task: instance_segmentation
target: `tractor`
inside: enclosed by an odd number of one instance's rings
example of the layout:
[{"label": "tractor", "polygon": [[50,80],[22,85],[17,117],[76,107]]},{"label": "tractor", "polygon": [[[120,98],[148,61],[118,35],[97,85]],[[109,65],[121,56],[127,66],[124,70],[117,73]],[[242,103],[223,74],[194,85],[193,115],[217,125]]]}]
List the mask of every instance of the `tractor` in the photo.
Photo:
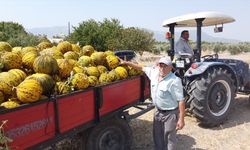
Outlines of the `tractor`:
[{"label": "tractor", "polygon": [[[174,66],[182,80],[185,93],[185,99],[187,110],[195,116],[202,125],[209,127],[216,126],[224,122],[227,118],[233,105],[237,93],[250,94],[250,76],[249,65],[241,60],[229,59],[220,59],[217,54],[207,55],[201,56],[202,49],[201,44],[202,38],[201,40],[202,27],[215,26],[214,31],[217,32],[222,32],[224,24],[233,22],[236,20],[227,15],[217,12],[200,12],[185,15],[165,20],[163,23],[163,27],[168,27],[169,31],[167,35],[169,34],[170,50],[168,50],[168,54],[172,59]],[[196,48],[192,57],[187,54],[180,54],[176,58],[175,51],[175,44],[174,40],[175,30],[176,27],[196,27],[197,31]]]}]

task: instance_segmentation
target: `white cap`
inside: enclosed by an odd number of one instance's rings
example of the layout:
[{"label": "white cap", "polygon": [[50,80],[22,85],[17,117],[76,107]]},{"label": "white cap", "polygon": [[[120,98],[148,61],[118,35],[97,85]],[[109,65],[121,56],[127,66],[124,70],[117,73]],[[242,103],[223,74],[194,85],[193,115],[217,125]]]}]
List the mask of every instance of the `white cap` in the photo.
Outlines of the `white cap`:
[{"label": "white cap", "polygon": [[170,59],[167,57],[161,57],[158,63],[162,63],[172,67],[172,63],[171,59]]}]

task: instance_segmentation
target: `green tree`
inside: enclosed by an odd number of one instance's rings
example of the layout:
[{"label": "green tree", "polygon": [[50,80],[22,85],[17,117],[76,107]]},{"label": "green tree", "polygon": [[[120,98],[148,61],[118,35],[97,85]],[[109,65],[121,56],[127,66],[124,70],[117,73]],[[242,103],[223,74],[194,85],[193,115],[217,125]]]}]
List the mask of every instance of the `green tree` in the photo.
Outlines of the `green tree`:
[{"label": "green tree", "polygon": [[168,42],[163,42],[157,41],[159,42],[155,42],[155,47],[157,51],[162,52],[168,52],[166,51],[170,50],[170,43]]},{"label": "green tree", "polygon": [[98,30],[98,24],[95,20],[91,19],[92,20],[84,21],[81,23],[80,23],[78,27],[72,27],[74,28],[74,32],[72,33],[67,37],[66,38],[67,40],[73,43],[75,43],[80,42],[78,43],[82,46],[87,45],[91,44],[90,45],[94,46],[95,40],[95,36],[99,35],[98,34],[97,28]]},{"label": "green tree", "polygon": [[148,32],[142,29],[131,27],[132,28],[127,28],[122,30],[122,36],[120,42],[121,40],[121,47],[124,49],[130,49],[139,52],[140,54],[144,51],[155,51],[156,48],[155,47],[156,42],[154,38],[153,40],[153,33]]},{"label": "green tree", "polygon": [[119,37],[120,30],[122,27],[117,19],[113,19],[109,20],[105,18],[103,22],[96,22],[96,21],[92,19],[87,21],[82,21],[84,22],[80,23],[78,27],[74,27],[74,32],[70,35],[67,38],[68,41],[75,43],[80,42],[78,43],[82,46],[87,45],[91,45],[95,47],[98,51],[103,51],[114,48],[115,47],[119,45],[119,41],[117,41],[118,35]]},{"label": "green tree", "polygon": [[91,19],[91,20],[81,22],[78,27],[74,27],[74,29],[73,33],[69,35],[66,39],[71,42],[74,43],[80,42],[78,43],[82,46],[86,45],[90,45],[94,46],[96,50],[101,51],[109,50],[130,49],[140,52],[145,51],[150,51],[154,50],[154,45],[155,41],[153,38],[153,33],[150,33],[144,30],[137,28],[125,28],[121,25],[119,20],[115,19],[107,20],[109,19],[104,19],[103,22],[96,22],[95,20]]},{"label": "green tree", "polygon": [[120,33],[123,28],[123,27],[117,19],[113,19],[110,21],[106,19],[102,22],[100,22],[100,36],[99,34],[100,41],[102,41],[103,46],[103,50],[110,50],[120,48],[120,43],[119,39],[121,36],[121,34]]},{"label": "green tree", "polygon": [[23,26],[17,23],[11,22],[0,22],[0,33],[1,31],[4,36],[4,38],[0,40],[6,41],[10,39],[11,38],[16,38],[19,36],[17,35],[23,34],[27,34],[27,33],[23,27]]},{"label": "green tree", "polygon": [[213,47],[213,51],[216,53],[220,53],[218,52],[222,51],[221,45],[219,44],[215,44],[214,49]]},{"label": "green tree", "polygon": [[40,37],[30,34],[20,34],[15,38],[10,38],[8,41],[8,43],[14,47],[17,46],[23,46],[21,47],[30,46],[35,46],[39,44],[42,40]]},{"label": "green tree", "polygon": [[25,30],[23,26],[17,23],[11,22],[0,22],[0,41],[5,41],[9,43],[10,43],[10,45],[14,47],[17,46],[35,46],[44,38],[42,37],[37,36],[30,34],[28,34]]}]

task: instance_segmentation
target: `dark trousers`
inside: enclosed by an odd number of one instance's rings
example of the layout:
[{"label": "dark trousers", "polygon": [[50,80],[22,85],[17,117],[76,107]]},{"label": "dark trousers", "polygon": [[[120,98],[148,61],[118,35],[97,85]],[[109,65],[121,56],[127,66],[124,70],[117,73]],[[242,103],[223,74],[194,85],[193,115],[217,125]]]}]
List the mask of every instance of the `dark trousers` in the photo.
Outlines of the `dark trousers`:
[{"label": "dark trousers", "polygon": [[179,111],[178,109],[174,109],[176,110],[168,111],[164,112],[157,110],[154,115],[153,128],[153,135],[155,147],[155,150],[175,150],[177,141],[176,138],[176,126],[178,119],[178,115]]}]

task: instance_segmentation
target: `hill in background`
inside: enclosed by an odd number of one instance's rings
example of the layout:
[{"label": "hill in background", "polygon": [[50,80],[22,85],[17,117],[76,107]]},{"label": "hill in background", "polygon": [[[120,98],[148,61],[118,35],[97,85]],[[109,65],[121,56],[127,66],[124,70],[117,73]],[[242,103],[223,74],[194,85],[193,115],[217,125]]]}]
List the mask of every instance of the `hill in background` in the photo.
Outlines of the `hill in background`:
[{"label": "hill in background", "polygon": [[[211,42],[215,42],[232,43],[236,43],[240,42],[239,40],[231,39],[224,38],[214,37],[204,32],[202,32],[202,41]],[[162,42],[166,41],[165,37],[166,33],[167,32],[159,31],[150,31],[154,33],[154,36],[157,41],[161,41]],[[195,41],[196,41],[196,31],[192,30],[189,31],[190,35],[190,40]],[[175,35],[175,40],[178,40],[180,36],[180,32],[176,32]]]},{"label": "hill in background", "polygon": [[[54,27],[49,27],[35,28],[27,29],[27,31],[33,34],[38,35],[47,35],[48,38],[52,38],[54,36],[59,36],[68,35],[68,28],[65,26],[56,26]],[[239,40],[223,38],[215,37],[211,36],[204,32],[202,32],[202,41],[211,42],[218,42],[231,43],[235,43],[240,42]],[[165,36],[165,32],[161,31],[154,31],[146,29],[144,30],[155,33],[154,34],[154,38],[158,41],[164,42],[166,41]],[[194,41],[196,41],[196,31],[192,30],[190,30],[190,39]],[[180,32],[176,32],[175,35],[176,39],[179,39],[180,35]],[[72,33],[72,28],[71,31]]]},{"label": "hill in background", "polygon": [[47,35],[48,38],[52,38],[54,36],[59,36],[68,35],[68,28],[65,26],[56,26],[52,27],[47,27],[37,28],[25,29],[29,32],[36,35]]}]

